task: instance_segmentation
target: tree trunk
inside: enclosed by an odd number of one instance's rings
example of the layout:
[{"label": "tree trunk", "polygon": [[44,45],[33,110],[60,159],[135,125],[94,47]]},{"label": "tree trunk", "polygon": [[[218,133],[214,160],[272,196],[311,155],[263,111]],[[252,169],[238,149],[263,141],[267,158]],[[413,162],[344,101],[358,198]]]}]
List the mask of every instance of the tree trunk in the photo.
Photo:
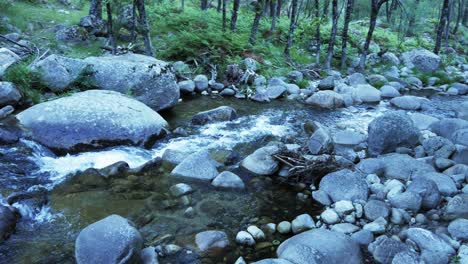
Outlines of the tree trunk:
[{"label": "tree trunk", "polygon": [[414,30],[416,19],[416,17],[419,5],[420,0],[415,0],[415,2],[414,6],[411,11],[410,18],[408,25],[408,29],[406,35],[409,36],[413,36],[414,34]]},{"label": "tree trunk", "polygon": [[137,9],[137,5],[136,0],[133,0],[132,3],[132,23],[131,36],[131,40],[133,43],[136,39],[137,35],[137,14],[136,16]]},{"label": "tree trunk", "polygon": [[181,8],[183,12],[185,8],[185,0],[181,0]]},{"label": "tree trunk", "polygon": [[332,0],[332,26],[330,38],[328,47],[327,56],[325,62],[325,69],[329,70],[331,67],[331,63],[333,56],[334,50],[334,46],[337,32],[338,16],[338,0]]},{"label": "tree trunk", "polygon": [[450,0],[449,2],[449,6],[448,11],[446,24],[444,33],[445,45],[445,49],[447,50],[449,46],[449,45],[450,25],[452,17],[453,11],[454,0]]},{"label": "tree trunk", "polygon": [[465,0],[461,1],[463,2],[463,10],[464,10],[463,12],[462,25],[467,26],[468,18],[468,4],[467,6]]},{"label": "tree trunk", "polygon": [[370,24],[369,28],[364,47],[362,51],[362,52],[359,64],[359,70],[363,71],[365,68],[367,54],[372,38],[373,33],[375,29],[377,17],[380,9],[382,5],[383,4],[389,0],[372,0],[371,14],[370,19]]},{"label": "tree trunk", "polygon": [[207,10],[208,8],[208,0],[201,0],[200,4],[201,10]]},{"label": "tree trunk", "polygon": [[217,11],[218,13],[221,12],[222,8],[222,0],[218,0],[217,3]]},{"label": "tree trunk", "polygon": [[448,17],[449,7],[449,1],[451,0],[444,0],[441,12],[439,23],[437,29],[436,43],[435,44],[434,53],[437,54],[440,52],[442,37],[446,23],[447,17]]},{"label": "tree trunk", "polygon": [[[277,16],[276,11],[277,13],[276,5],[274,4],[276,4],[274,0],[271,1],[271,2],[273,6],[271,9],[272,15],[271,25],[270,32],[270,36],[273,36],[274,33],[276,28],[276,24]],[[281,0],[277,0],[279,1]]]},{"label": "tree trunk", "polygon": [[102,0],[91,0],[90,4],[89,15],[95,16],[98,20],[102,20]]},{"label": "tree trunk", "polygon": [[137,5],[139,16],[139,25],[141,26],[142,30],[142,34],[144,38],[145,50],[145,54],[149,56],[153,56],[154,55],[151,42],[149,24],[147,19],[144,0],[135,0],[137,1]]},{"label": "tree trunk", "polygon": [[231,26],[231,31],[235,32],[237,27],[237,20],[238,12],[240,4],[240,0],[234,0],[233,3],[233,8],[231,18],[231,23],[230,28]]},{"label": "tree trunk", "polygon": [[316,48],[316,63],[317,65],[320,64],[320,53],[321,45],[320,26],[321,22],[319,6],[319,0],[315,0],[315,15],[317,20],[318,20],[315,34]]},{"label": "tree trunk", "polygon": [[351,15],[353,11],[354,5],[354,0],[347,0],[347,4],[345,18],[344,24],[342,32],[342,46],[341,65],[341,69],[345,69],[346,68],[347,54],[347,41],[348,37],[349,23],[351,19]]},{"label": "tree trunk", "polygon": [[279,18],[281,15],[282,4],[282,0],[277,0],[277,5],[276,16]]},{"label": "tree trunk", "polygon": [[462,16],[462,14],[464,10],[464,1],[462,0],[458,0],[458,9],[457,18],[455,24],[455,26],[452,32],[453,36],[454,35],[457,33]]},{"label": "tree trunk", "polygon": [[329,8],[330,0],[325,0],[324,4],[322,17],[323,19],[327,19],[328,18]]},{"label": "tree trunk", "polygon": [[113,28],[112,11],[110,1],[107,1],[106,6],[107,15],[107,19],[108,41],[112,48],[112,55],[115,55],[116,53],[116,45],[113,32]]},{"label": "tree trunk", "polygon": [[254,20],[252,26],[251,33],[249,39],[249,41],[251,45],[255,45],[256,41],[256,37],[258,30],[258,29],[263,12],[263,1],[265,0],[258,0],[255,5],[255,15]]},{"label": "tree trunk", "polygon": [[290,59],[290,50],[292,46],[293,42],[294,33],[296,25],[297,2],[299,0],[292,0],[291,11],[290,22],[290,26],[287,43],[285,48],[284,53],[287,59]]},{"label": "tree trunk", "polygon": [[227,0],[222,0],[222,29],[224,33],[226,30],[226,5]]},{"label": "tree trunk", "polygon": [[275,15],[276,11],[276,4],[275,0],[270,0],[269,3],[270,12],[270,16],[272,19]]}]

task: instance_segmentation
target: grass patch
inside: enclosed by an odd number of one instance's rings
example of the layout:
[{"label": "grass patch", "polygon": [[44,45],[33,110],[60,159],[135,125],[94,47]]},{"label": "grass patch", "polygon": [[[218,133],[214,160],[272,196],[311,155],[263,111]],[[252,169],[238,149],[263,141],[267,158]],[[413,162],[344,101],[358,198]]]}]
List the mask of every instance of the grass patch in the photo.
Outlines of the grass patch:
[{"label": "grass patch", "polygon": [[14,83],[19,89],[23,95],[23,97],[32,101],[32,103],[36,104],[41,102],[41,94],[46,90],[45,86],[41,83],[37,72],[33,71],[28,67],[33,58],[29,58],[18,62],[8,68],[3,76],[3,80]]}]

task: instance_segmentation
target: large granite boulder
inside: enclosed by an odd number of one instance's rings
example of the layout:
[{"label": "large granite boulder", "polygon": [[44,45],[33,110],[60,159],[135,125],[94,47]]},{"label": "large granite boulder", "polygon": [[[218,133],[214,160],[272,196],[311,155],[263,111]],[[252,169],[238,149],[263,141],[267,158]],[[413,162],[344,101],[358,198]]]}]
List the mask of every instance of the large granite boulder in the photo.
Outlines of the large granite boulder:
[{"label": "large granite boulder", "polygon": [[22,126],[30,131],[32,139],[58,152],[74,152],[86,149],[92,149],[124,144],[150,146],[154,143],[156,139],[166,133],[165,128],[168,124],[159,114],[140,102],[114,91],[91,90],[36,105],[18,114],[17,118]]},{"label": "large granite boulder", "polygon": [[402,54],[402,58],[404,63],[406,67],[411,68],[415,68],[420,71],[425,72],[432,72],[436,71],[439,67],[441,62],[441,58],[437,55],[430,51],[423,49],[416,49],[409,51]]}]

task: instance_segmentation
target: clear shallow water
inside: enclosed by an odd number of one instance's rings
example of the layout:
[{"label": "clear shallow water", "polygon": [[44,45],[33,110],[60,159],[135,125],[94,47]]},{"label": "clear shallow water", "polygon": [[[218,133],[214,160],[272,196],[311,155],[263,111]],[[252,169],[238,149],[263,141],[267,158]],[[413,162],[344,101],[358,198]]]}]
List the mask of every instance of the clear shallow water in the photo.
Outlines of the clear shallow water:
[{"label": "clear shallow water", "polygon": [[[251,176],[245,171],[233,169],[246,181],[247,190],[243,192],[228,192],[215,190],[208,184],[193,184],[198,191],[193,195],[194,207],[200,212],[195,221],[185,219],[182,214],[184,208],[164,209],[158,204],[151,203],[152,200],[161,201],[167,198],[167,190],[171,185],[182,181],[170,178],[167,171],[153,172],[145,178],[152,187],[149,191],[137,186],[127,194],[104,191],[92,191],[63,196],[51,196],[49,204],[36,211],[23,204],[14,204],[24,216],[11,239],[0,246],[0,264],[4,258],[9,263],[30,263],[73,262],[73,245],[75,237],[83,227],[112,213],[117,213],[136,221],[148,243],[166,234],[174,235],[172,242],[188,247],[193,247],[193,236],[196,232],[212,228],[224,229],[233,238],[240,227],[256,217],[268,217],[271,221],[291,220],[295,215],[305,212],[314,214],[317,209],[310,205],[301,205],[296,203],[294,191],[273,183],[268,178]],[[366,133],[368,123],[389,109],[388,103],[384,102],[378,105],[362,106],[336,111],[319,111],[294,102],[276,102],[269,104],[261,104],[235,99],[211,99],[201,97],[180,104],[170,111],[162,114],[170,124],[172,129],[181,126],[188,130],[189,136],[185,137],[168,138],[159,142],[151,149],[124,146],[98,151],[57,157],[34,142],[24,141],[14,148],[0,148],[0,159],[7,157],[8,166],[4,166],[4,175],[0,179],[0,192],[5,196],[12,191],[32,189],[42,186],[51,189],[69,174],[89,168],[102,168],[119,161],[125,161],[132,167],[136,167],[162,154],[168,148],[190,153],[203,149],[212,150],[236,150],[242,158],[271,140],[280,139],[285,142],[302,144],[306,139],[301,126],[308,119],[319,121],[333,130],[350,129]],[[197,112],[214,108],[221,105],[229,105],[238,110],[239,118],[233,121],[216,123],[198,127],[190,125],[190,118]],[[451,117],[459,99],[440,97],[433,100],[429,109],[423,112],[438,117]],[[152,219],[147,226],[140,223],[142,214]],[[218,211],[209,209],[220,207],[226,210]]]}]

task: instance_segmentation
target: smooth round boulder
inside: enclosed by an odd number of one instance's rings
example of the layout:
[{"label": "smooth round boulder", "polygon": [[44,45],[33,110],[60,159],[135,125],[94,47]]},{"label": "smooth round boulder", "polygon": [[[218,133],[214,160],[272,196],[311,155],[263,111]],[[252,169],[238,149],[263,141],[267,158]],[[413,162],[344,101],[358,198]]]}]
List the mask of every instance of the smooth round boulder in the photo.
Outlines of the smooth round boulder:
[{"label": "smooth round boulder", "polygon": [[231,107],[227,106],[220,106],[220,107],[213,109],[201,112],[194,115],[192,119],[192,123],[198,125],[202,125],[211,122],[229,121],[233,120],[237,118],[237,113],[235,109]]},{"label": "smooth round boulder", "polygon": [[390,213],[389,207],[386,203],[379,200],[369,200],[364,207],[364,213],[367,219],[371,221],[373,221],[379,218],[380,217],[387,219]]},{"label": "smooth round boulder", "polygon": [[283,242],[277,249],[277,256],[281,259],[287,260],[294,264],[313,263],[342,263],[355,264],[362,263],[363,259],[359,245],[350,238],[344,234],[332,231],[321,229],[314,229],[294,236]]},{"label": "smooth round boulder", "polygon": [[272,145],[273,146],[266,146],[256,150],[256,151],[248,156],[242,161],[241,166],[249,171],[258,175],[271,175],[276,172],[279,168],[279,162],[272,156],[277,154],[281,151],[281,147]]},{"label": "smooth round boulder", "polygon": [[229,171],[225,171],[221,173],[217,176],[217,177],[213,179],[212,184],[213,186],[223,188],[244,189],[245,185],[240,177],[233,173]]},{"label": "smooth round boulder", "polygon": [[319,91],[315,93],[311,96],[305,101],[306,104],[321,108],[330,109],[335,109],[340,108],[344,106],[344,100],[342,95],[330,90],[327,90],[323,91]]},{"label": "smooth round boulder", "polygon": [[22,126],[31,132],[32,139],[60,153],[67,153],[125,144],[151,147],[156,139],[166,134],[166,128],[168,124],[159,114],[140,102],[117,92],[100,90],[90,90],[65,97],[38,104],[22,112],[16,116]]},{"label": "smooth round boulder", "polygon": [[124,263],[140,263],[140,253],[142,249],[143,240],[137,229],[126,219],[118,215],[111,215],[90,225],[83,229],[78,236],[75,243],[75,258],[78,264],[109,263],[113,263],[117,264]]},{"label": "smooth round boulder", "polygon": [[468,241],[468,220],[466,219],[459,218],[451,222],[448,227],[448,231],[451,235],[453,238],[458,239],[462,241]]},{"label": "smooth round boulder", "polygon": [[397,147],[413,147],[418,143],[420,132],[414,125],[412,120],[405,113],[397,112],[390,112],[378,117],[371,122],[368,127],[368,150],[370,155],[374,156],[395,151]]},{"label": "smooth round boulder", "polygon": [[439,67],[441,62],[441,58],[437,55],[432,52],[425,49],[415,49],[410,51],[409,51],[402,54],[403,61],[406,67],[411,68],[415,68],[420,71],[425,72],[431,72],[436,71]]},{"label": "smooth round boulder", "polygon": [[331,199],[335,202],[342,200],[347,200],[351,201],[360,200],[367,200],[368,196],[368,187],[364,177],[357,173],[347,169],[327,174],[321,181],[319,185],[319,190],[326,192]]},{"label": "smooth round boulder", "polygon": [[172,170],[171,175],[175,177],[180,177],[189,179],[194,180],[209,181],[215,178],[219,174],[217,170],[217,162],[213,160],[208,152],[203,150],[192,154],[187,157],[179,164]]}]

